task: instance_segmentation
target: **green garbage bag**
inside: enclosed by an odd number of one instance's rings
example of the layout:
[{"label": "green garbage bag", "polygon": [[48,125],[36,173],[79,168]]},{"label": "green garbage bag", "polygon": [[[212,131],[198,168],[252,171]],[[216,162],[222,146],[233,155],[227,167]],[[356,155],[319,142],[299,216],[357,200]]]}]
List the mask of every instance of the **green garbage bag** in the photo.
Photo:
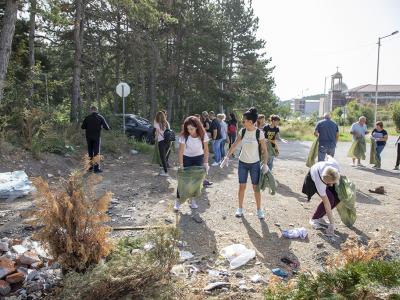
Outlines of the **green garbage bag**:
[{"label": "green garbage bag", "polygon": [[311,168],[315,163],[315,161],[318,155],[318,151],[319,143],[318,139],[315,139],[311,146],[308,157],[306,164],[307,167]]},{"label": "green garbage bag", "polygon": [[272,146],[272,142],[268,140],[267,139],[267,144],[268,154],[270,158],[273,157],[279,156],[278,155],[278,151]]},{"label": "green garbage bag", "polygon": [[345,176],[341,176],[339,183],[335,185],[335,189],[338,195],[340,201],[336,208],[342,221],[346,226],[351,227],[355,222],[357,217],[356,214],[355,202],[356,198],[356,188],[354,184]]},{"label": "green garbage bag", "polygon": [[376,150],[377,144],[375,140],[376,139],[371,138],[371,142],[370,157],[370,164],[381,166],[380,165],[379,159],[378,159]]},{"label": "green garbage bag", "polygon": [[196,197],[200,196],[203,188],[203,182],[206,176],[206,172],[204,167],[192,166],[194,167],[189,167],[178,170],[178,189],[179,197],[178,202],[183,203],[190,198]]},{"label": "green garbage bag", "polygon": [[265,174],[263,174],[262,170],[262,166],[261,164],[260,176],[256,191],[257,190],[258,192],[263,191],[268,187],[270,195],[275,195],[277,186],[275,179],[273,175],[270,171]]},{"label": "green garbage bag", "polygon": [[154,145],[154,149],[152,159],[152,163],[154,164],[161,165],[160,152],[159,154],[158,142],[156,141]]},{"label": "green garbage bag", "polygon": [[348,153],[348,157],[355,158],[362,160],[365,160],[366,158],[366,142],[365,137],[360,137],[356,139],[351,146]]}]

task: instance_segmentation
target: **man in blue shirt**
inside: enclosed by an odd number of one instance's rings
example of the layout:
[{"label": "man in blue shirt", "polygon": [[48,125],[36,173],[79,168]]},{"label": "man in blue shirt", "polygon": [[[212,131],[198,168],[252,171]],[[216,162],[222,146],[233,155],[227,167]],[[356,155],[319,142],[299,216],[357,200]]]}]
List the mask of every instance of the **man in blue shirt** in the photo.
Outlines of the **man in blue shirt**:
[{"label": "man in blue shirt", "polygon": [[324,161],[326,156],[327,155],[334,156],[335,152],[336,145],[339,138],[339,130],[337,124],[331,120],[331,115],[328,113],[326,113],[323,120],[319,121],[316,126],[314,135],[318,138],[319,142],[318,155],[318,161]]}]

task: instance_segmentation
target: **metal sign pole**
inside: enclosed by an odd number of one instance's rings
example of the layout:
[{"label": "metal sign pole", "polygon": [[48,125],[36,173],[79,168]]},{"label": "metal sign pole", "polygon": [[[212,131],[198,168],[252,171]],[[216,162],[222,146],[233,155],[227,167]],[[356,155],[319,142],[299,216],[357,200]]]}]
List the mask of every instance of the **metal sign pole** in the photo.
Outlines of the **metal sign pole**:
[{"label": "metal sign pole", "polygon": [[124,85],[122,85],[122,90],[123,106],[123,132],[125,136],[125,96],[124,89]]}]

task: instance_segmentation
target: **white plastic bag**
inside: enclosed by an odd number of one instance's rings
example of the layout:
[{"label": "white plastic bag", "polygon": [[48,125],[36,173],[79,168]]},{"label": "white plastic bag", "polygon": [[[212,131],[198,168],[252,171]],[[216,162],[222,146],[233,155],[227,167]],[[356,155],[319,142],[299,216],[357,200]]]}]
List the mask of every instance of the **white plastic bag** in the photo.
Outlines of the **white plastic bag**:
[{"label": "white plastic bag", "polygon": [[13,200],[20,197],[27,195],[35,190],[28,178],[27,174],[23,171],[15,171],[13,172],[0,173],[0,199],[6,199]]},{"label": "white plastic bag", "polygon": [[256,256],[255,250],[249,249],[245,246],[241,244],[233,244],[221,250],[220,254],[230,262],[230,268],[233,269],[239,268],[240,266],[245,265],[245,264]]}]

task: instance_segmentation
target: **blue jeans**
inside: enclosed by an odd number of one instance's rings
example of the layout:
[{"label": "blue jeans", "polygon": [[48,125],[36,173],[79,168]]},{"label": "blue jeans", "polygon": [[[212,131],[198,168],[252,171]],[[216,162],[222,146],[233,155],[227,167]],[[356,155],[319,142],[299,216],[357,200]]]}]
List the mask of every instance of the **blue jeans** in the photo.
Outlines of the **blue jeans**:
[{"label": "blue jeans", "polygon": [[376,165],[377,167],[381,167],[381,154],[385,146],[386,145],[377,145],[376,148],[376,159],[377,157]]},{"label": "blue jeans", "polygon": [[259,183],[260,171],[260,163],[259,161],[255,163],[245,163],[241,161],[239,161],[238,170],[239,183],[241,184],[245,184],[247,183],[248,175],[250,172],[251,181],[253,185],[257,185]]},{"label": "blue jeans", "polygon": [[330,156],[334,157],[335,153],[335,147],[331,147],[323,146],[319,145],[318,150],[318,161],[324,161],[326,156],[326,155],[330,155]]},{"label": "blue jeans", "polygon": [[220,163],[221,161],[221,145],[222,139],[217,139],[219,140],[213,140],[212,144],[214,155],[215,162]]},{"label": "blue jeans", "polygon": [[221,144],[221,148],[220,146],[221,152],[221,158],[224,158],[226,154],[225,151],[225,149],[226,139],[222,139]]}]

